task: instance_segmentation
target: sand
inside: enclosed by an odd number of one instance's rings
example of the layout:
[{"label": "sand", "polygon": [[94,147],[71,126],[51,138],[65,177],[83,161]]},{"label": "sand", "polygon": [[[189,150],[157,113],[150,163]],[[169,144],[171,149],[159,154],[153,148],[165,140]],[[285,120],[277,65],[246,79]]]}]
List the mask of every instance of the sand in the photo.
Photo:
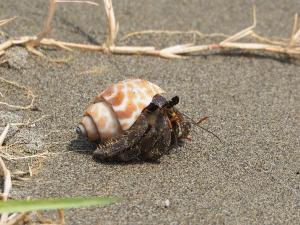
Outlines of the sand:
[{"label": "sand", "polygon": [[[52,153],[43,160],[42,169],[28,181],[21,182],[22,186],[13,187],[11,194],[15,198],[35,198],[77,196],[93,196],[110,195],[122,198],[122,202],[108,206],[66,210],[66,224],[285,224],[298,224],[300,220],[300,113],[300,70],[299,63],[291,61],[285,57],[235,53],[223,55],[215,54],[196,56],[183,60],[168,60],[154,57],[109,55],[98,53],[76,51],[72,52],[42,48],[43,53],[52,58],[69,58],[68,63],[58,64],[31,55],[21,48],[9,49],[9,65],[0,65],[0,76],[30,87],[37,96],[35,103],[36,110],[17,111],[1,106],[0,111],[1,131],[6,122],[19,122],[50,115],[32,127],[22,129],[15,133],[11,131],[6,145],[19,141],[21,145],[16,150],[28,151],[33,154],[45,152]],[[77,139],[74,129],[87,105],[100,91],[113,82],[132,77],[142,78],[154,82],[167,91],[170,96],[176,95],[180,97],[179,109],[196,119],[209,115],[209,121],[202,125],[217,134],[225,143],[221,143],[210,134],[194,127],[191,134],[193,139],[183,147],[175,149],[172,154],[163,157],[160,163],[105,164],[94,161],[91,154],[92,148],[88,143]],[[148,29],[188,30],[197,29],[207,33],[218,32],[233,34],[251,24],[251,1],[236,0],[232,1],[174,1],[129,0],[114,2],[116,17],[120,24],[119,38],[132,31]],[[102,43],[105,39],[105,21],[103,7],[97,8],[85,5],[64,4],[58,6],[52,37],[63,40],[86,43]],[[45,1],[11,1],[0,1],[0,14],[2,19],[16,15],[18,20],[2,28],[9,37],[34,34],[40,30],[47,7]],[[257,31],[265,35],[287,37],[291,31],[293,14],[300,11],[299,1],[256,1],[258,22]],[[119,41],[120,44],[165,46],[193,41],[192,35],[145,35]],[[1,83],[0,90],[5,90],[6,100],[12,103],[24,104],[31,102],[21,91]],[[24,168],[31,160],[6,163],[12,171]]]}]

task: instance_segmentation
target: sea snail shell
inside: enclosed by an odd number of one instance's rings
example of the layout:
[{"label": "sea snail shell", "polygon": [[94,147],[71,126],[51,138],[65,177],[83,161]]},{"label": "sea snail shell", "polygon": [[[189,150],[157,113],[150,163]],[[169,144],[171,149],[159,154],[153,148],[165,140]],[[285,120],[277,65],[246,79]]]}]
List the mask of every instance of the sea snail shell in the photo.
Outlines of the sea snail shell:
[{"label": "sea snail shell", "polygon": [[121,134],[132,126],[141,113],[143,109],[149,105],[155,95],[165,93],[162,89],[156,85],[148,81],[140,79],[128,79],[111,85],[97,96],[92,104],[87,108],[81,121],[76,130],[80,134],[87,137],[90,141],[97,141],[104,142]]}]

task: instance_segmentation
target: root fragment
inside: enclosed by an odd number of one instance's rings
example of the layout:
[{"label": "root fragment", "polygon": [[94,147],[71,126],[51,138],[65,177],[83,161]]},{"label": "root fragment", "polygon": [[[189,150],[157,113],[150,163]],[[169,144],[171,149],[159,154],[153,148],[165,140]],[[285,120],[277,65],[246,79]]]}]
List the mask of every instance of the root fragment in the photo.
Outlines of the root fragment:
[{"label": "root fragment", "polygon": [[[13,105],[6,102],[0,101],[0,105],[4,105],[11,108],[16,109],[23,110],[30,109],[32,108],[36,97],[33,93],[32,90],[15,82],[11,81],[8,80],[2,77],[0,77],[0,81],[11,85],[17,87],[17,88],[25,91],[30,98],[31,96],[31,100],[30,104],[22,106],[23,105]],[[3,93],[2,96],[3,98]]]},{"label": "root fragment", "polygon": [[[185,44],[179,44],[161,49],[157,49],[153,46],[120,46],[116,45],[118,29],[118,24],[115,17],[112,0],[103,0],[107,21],[107,35],[106,42],[101,45],[97,45],[66,42],[45,37],[50,34],[51,28],[51,22],[54,16],[57,3],[67,3],[88,4],[94,6],[100,5],[92,1],[64,0],[50,0],[48,14],[41,32],[35,36],[24,36],[17,39],[8,40],[0,45],[0,56],[4,54],[6,49],[17,45],[23,46],[31,53],[38,56],[43,57],[43,53],[35,48],[39,46],[51,46],[67,50],[77,49],[89,51],[97,51],[105,53],[128,55],[147,55],[165,58],[184,58],[184,56],[217,50],[221,52],[230,49],[239,49],[247,52],[256,51],[266,53],[285,54],[292,58],[300,58],[300,31],[298,14],[295,14],[293,27],[291,35],[289,39],[263,37],[255,32],[256,22],[256,9],[253,5],[253,21],[252,25],[230,36],[222,33],[205,34],[197,30],[185,31],[155,30],[148,30],[130,33],[120,39],[124,41],[130,37],[138,35],[143,35],[152,34],[159,35],[163,34],[167,35],[190,34],[200,37],[220,37],[225,39],[218,43],[213,43],[205,45]],[[8,19],[0,20],[0,26],[12,21],[15,17]],[[250,42],[243,42],[242,39],[247,37],[253,40]]]}]

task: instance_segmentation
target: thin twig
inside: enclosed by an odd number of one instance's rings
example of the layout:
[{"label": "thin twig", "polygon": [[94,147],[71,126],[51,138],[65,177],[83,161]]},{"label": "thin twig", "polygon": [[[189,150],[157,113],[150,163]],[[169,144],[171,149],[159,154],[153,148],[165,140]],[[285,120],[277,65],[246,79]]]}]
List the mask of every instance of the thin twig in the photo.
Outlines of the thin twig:
[{"label": "thin twig", "polygon": [[48,0],[50,1],[49,6],[48,15],[47,20],[46,20],[43,28],[41,32],[37,35],[37,39],[34,42],[33,47],[37,45],[40,41],[50,33],[51,29],[51,22],[52,22],[55,11],[56,5],[56,0]]},{"label": "thin twig", "polygon": [[300,51],[300,49],[292,49],[286,48],[279,46],[270,45],[266,44],[250,43],[240,43],[228,42],[228,43],[221,44],[223,48],[227,48],[236,49],[247,50],[251,51],[252,50],[259,50],[269,52],[286,54],[291,56],[294,55],[299,55]]},{"label": "thin twig", "polygon": [[293,46],[295,40],[294,39],[294,35],[296,34],[298,25],[298,17],[297,12],[294,17],[294,22],[293,26],[290,40],[289,47]]},{"label": "thin twig", "polygon": [[[7,201],[12,185],[11,176],[10,172],[7,168],[4,162],[0,156],[0,161],[1,175],[3,176],[4,180],[4,185],[2,195],[2,201]],[[10,126],[8,124],[0,136],[0,149],[8,132]],[[1,225],[5,225],[7,221],[8,215],[8,213],[4,213],[1,215],[0,224]]]},{"label": "thin twig", "polygon": [[62,225],[66,224],[65,223],[65,216],[64,209],[60,209],[56,210],[58,211],[58,217],[59,219],[58,223]]},{"label": "thin twig", "polygon": [[112,0],[103,0],[106,13],[107,19],[107,26],[108,34],[106,44],[107,47],[110,47],[115,45],[115,41],[117,36],[118,28],[118,24],[116,24],[116,22],[113,8],[112,4]]},{"label": "thin twig", "polygon": [[[52,153],[45,152],[33,155],[25,155],[17,156],[15,155],[13,156],[5,152],[0,149],[0,156],[5,159],[8,160],[17,160],[33,158],[44,158],[47,156],[45,155],[49,155]],[[11,123],[10,126],[13,127],[19,127],[17,128],[24,127],[33,126],[37,123],[46,118],[49,118],[50,115],[44,115],[37,119],[32,121],[28,120],[27,122],[21,123]],[[13,144],[6,147],[8,148],[11,146],[16,145],[16,143]],[[0,144],[2,138],[0,136]],[[8,131],[8,128],[5,128],[5,130],[7,129]]]},{"label": "thin twig", "polygon": [[0,136],[0,149],[3,144],[4,140],[7,135],[8,131],[10,127],[10,124],[7,124],[7,125]]},{"label": "thin twig", "polygon": [[28,121],[24,123],[25,122],[21,123],[12,123],[9,125],[14,126],[21,127],[25,127],[33,125],[35,125],[35,123],[39,122],[44,119],[47,118],[51,117],[49,116],[51,115],[43,115],[37,119],[32,121],[28,120]]},{"label": "thin twig", "polygon": [[8,80],[2,77],[0,77],[0,79],[1,81],[9,84],[14,86],[27,92],[28,96],[32,97],[31,98],[31,100],[30,104],[24,106],[18,105],[13,105],[6,102],[0,102],[0,105],[4,105],[9,107],[11,108],[23,110],[32,108],[34,101],[36,97],[30,89],[15,82],[11,81]]},{"label": "thin twig", "polygon": [[31,159],[29,158],[44,158],[48,155],[53,155],[57,153],[53,153],[43,152],[43,153],[32,155],[25,156],[15,157],[11,157],[13,156],[8,157],[3,155],[1,155],[4,159],[12,161],[11,160]]},{"label": "thin twig", "polygon": [[121,38],[120,37],[120,41],[123,41],[131,37],[140,35],[151,34],[162,34],[169,35],[188,34],[192,34],[198,36],[202,38],[209,37],[221,37],[226,38],[230,36],[222,33],[215,33],[207,34],[197,30],[184,31],[174,30],[143,30],[141,31],[134,32],[127,34]]},{"label": "thin twig", "polygon": [[104,49],[104,47],[103,46],[87,44],[75,43],[69,42],[59,41],[52,39],[43,39],[41,42],[41,44],[45,45],[54,46],[67,49],[68,47],[69,49],[67,50],[71,50],[71,48],[76,48],[84,50],[99,51],[103,51]]},{"label": "thin twig", "polygon": [[[118,29],[118,25],[116,22],[112,4],[112,0],[103,0],[105,10],[107,19],[107,29],[108,31],[106,43],[101,45],[97,45],[67,42],[46,38],[45,37],[49,30],[50,32],[50,26],[55,10],[55,3],[59,2],[61,3],[65,2],[84,3],[93,4],[93,2],[88,1],[54,0],[50,0],[49,11],[44,27],[38,36],[24,36],[17,39],[11,39],[6,41],[0,45],[0,54],[4,54],[6,49],[18,45],[23,46],[30,52],[39,56],[43,56],[42,53],[34,48],[37,45],[43,45],[56,47],[71,51],[71,50],[75,48],[83,50],[104,52],[105,53],[133,55],[145,55],[156,56],[166,58],[183,58],[183,55],[187,55],[215,50],[222,51],[228,49],[238,49],[246,51],[255,51],[270,52],[280,54],[285,54],[291,57],[300,57],[300,28],[298,28],[298,18],[295,14],[294,24],[292,34],[290,39],[276,38],[268,38],[257,34],[254,30],[256,26],[256,10],[254,5],[253,7],[253,24],[249,27],[231,36],[219,33],[205,34],[199,31],[170,31],[152,30],[136,32],[129,34],[122,38],[123,40],[131,36],[142,34],[161,34],[192,34],[196,36],[207,37],[225,37],[225,39],[219,43],[215,43],[204,45],[184,44],[180,44],[161,49],[157,49],[152,46],[117,46],[115,45]],[[238,41],[245,37],[249,37],[259,41],[259,43],[253,42],[246,43]]]},{"label": "thin twig", "polygon": [[32,213],[29,212],[26,212],[22,213],[17,213],[9,217],[6,225],[14,225],[19,224],[22,220],[23,222],[25,218],[30,214]]},{"label": "thin twig", "polygon": [[250,34],[251,34],[256,26],[257,21],[256,20],[256,8],[254,4],[253,6],[253,24],[249,27],[245,29],[244,29],[241,31],[230,37],[229,37],[220,43],[220,45],[222,45],[229,42],[233,42],[238,40],[249,35]]},{"label": "thin twig", "polygon": [[275,40],[265,37],[261,36],[253,31],[250,35],[252,36],[250,37],[252,37],[263,43],[265,43],[273,45],[279,45],[283,46],[286,45],[286,41],[282,40],[281,41],[279,40]]},{"label": "thin twig", "polygon": [[12,21],[17,18],[16,16],[14,17],[12,17],[8,19],[0,20],[0,26],[2,26]]},{"label": "thin twig", "polygon": [[296,13],[294,17],[294,21],[293,28],[290,40],[289,47],[292,47],[297,44],[298,41],[300,45],[300,26],[298,29],[298,14]]}]

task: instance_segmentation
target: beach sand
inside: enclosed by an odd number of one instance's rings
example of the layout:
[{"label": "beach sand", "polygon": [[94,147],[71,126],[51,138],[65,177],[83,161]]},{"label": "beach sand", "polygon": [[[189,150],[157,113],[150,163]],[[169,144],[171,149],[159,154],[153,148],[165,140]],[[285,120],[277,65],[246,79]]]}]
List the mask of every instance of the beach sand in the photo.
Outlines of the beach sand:
[{"label": "beach sand", "polygon": [[[1,131],[6,122],[19,122],[36,119],[49,114],[33,127],[26,127],[15,133],[11,130],[5,145],[18,142],[20,146],[8,148],[15,151],[28,151],[32,154],[48,153],[42,160],[42,167],[30,180],[21,182],[22,186],[14,186],[10,195],[14,198],[48,198],[106,195],[120,197],[122,202],[104,207],[92,207],[81,209],[69,209],[65,211],[67,224],[271,224],[300,224],[300,98],[300,64],[282,56],[235,52],[226,54],[204,54],[180,60],[168,60],[156,57],[111,55],[93,52],[75,51],[71,52],[49,48],[40,49],[48,57],[44,59],[28,54],[22,47],[14,47],[7,52],[8,64],[0,65],[0,76],[29,87],[37,97],[34,103],[35,111],[26,110],[16,111],[0,105]],[[180,99],[178,108],[196,120],[205,116],[210,118],[202,125],[216,134],[225,142],[223,144],[210,134],[195,127],[191,130],[192,140],[161,159],[160,163],[107,164],[94,161],[91,154],[92,146],[82,140],[78,140],[74,130],[85,108],[96,95],[110,84],[128,78],[141,78],[154,82],[167,91],[169,96],[179,95]],[[120,41],[125,34],[136,31],[150,29],[179,30],[200,30],[205,33],[220,33],[233,34],[252,24],[252,1],[196,1],[166,0],[162,1],[140,0],[114,1],[115,14],[120,26],[118,44],[162,47],[193,42],[194,38],[192,34],[174,35],[153,34],[136,36]],[[79,4],[60,4],[57,8],[51,37],[61,40],[84,43],[104,43],[106,34],[104,6],[97,7]],[[47,4],[43,0],[27,1],[0,1],[0,18],[19,16],[16,20],[1,29],[10,37],[35,34],[41,29],[47,10]],[[256,32],[268,36],[288,37],[291,32],[294,13],[300,12],[299,0],[281,1],[256,1],[258,23]],[[19,89],[0,83],[7,102],[18,104],[27,104],[31,101]],[[10,170],[25,169],[34,159],[6,162]],[[49,60],[62,58],[70,60],[66,63],[57,64]],[[211,39],[197,37],[197,43],[208,43]]]}]

